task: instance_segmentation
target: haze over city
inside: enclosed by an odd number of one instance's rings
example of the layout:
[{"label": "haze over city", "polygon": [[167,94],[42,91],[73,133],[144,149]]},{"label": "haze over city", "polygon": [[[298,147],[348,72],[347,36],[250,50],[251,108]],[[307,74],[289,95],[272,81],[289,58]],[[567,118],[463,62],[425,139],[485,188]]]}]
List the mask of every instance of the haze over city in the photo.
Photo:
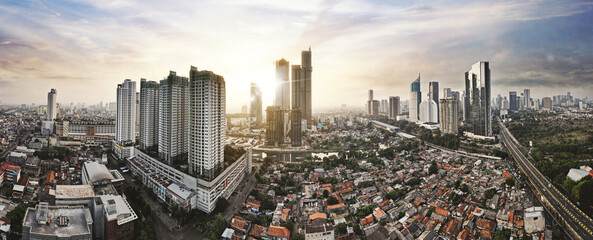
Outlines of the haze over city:
[{"label": "haze over city", "polygon": [[421,72],[423,80],[422,88],[426,89],[428,81],[439,81],[441,86],[461,90],[464,86],[464,74],[475,61],[489,61],[492,72],[492,95],[501,94],[505,96],[510,90],[530,88],[534,97],[570,92],[577,97],[593,97],[593,34],[590,24],[593,20],[593,4],[589,1],[572,1],[559,4],[553,1],[518,2],[514,1],[479,2],[463,1],[446,2],[402,1],[391,2],[369,1],[300,1],[291,3],[271,1],[202,1],[198,2],[175,1],[3,1],[0,5],[0,87],[3,91],[0,100],[6,103],[44,103],[47,90],[54,87],[60,91],[59,103],[82,102],[93,103],[115,101],[114,86],[128,78],[138,82],[142,78],[159,81],[172,70],[186,77],[192,64],[200,70],[211,70],[226,77],[228,113],[237,112],[249,101],[249,82],[256,82],[262,86],[263,106],[271,105],[274,95],[274,61],[283,58],[294,64],[300,64],[300,50],[312,48],[313,76],[313,110],[343,104],[361,108],[366,89],[375,88],[378,96],[407,96],[410,82]]}]

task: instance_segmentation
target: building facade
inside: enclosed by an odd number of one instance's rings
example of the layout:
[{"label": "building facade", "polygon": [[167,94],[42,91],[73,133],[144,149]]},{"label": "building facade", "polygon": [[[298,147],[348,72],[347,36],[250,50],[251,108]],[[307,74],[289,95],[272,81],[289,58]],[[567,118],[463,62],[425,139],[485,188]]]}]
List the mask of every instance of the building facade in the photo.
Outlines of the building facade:
[{"label": "building facade", "polygon": [[266,110],[266,145],[273,146],[277,146],[284,143],[284,126],[285,118],[284,120],[285,110],[278,106],[269,106]]},{"label": "building facade", "polygon": [[155,81],[146,81],[145,79],[141,79],[140,96],[140,124],[139,145],[140,149],[145,150],[148,148],[158,146],[158,137],[159,115],[159,84]]},{"label": "building facade", "polygon": [[275,62],[275,70],[276,82],[275,86],[276,86],[275,92],[274,105],[282,108],[287,110],[290,109],[290,90],[289,67],[289,62],[283,58]]},{"label": "building facade", "polygon": [[136,104],[136,82],[129,79],[126,79],[122,84],[118,84],[117,89],[116,130],[116,141],[121,143],[122,142],[135,142]]},{"label": "building facade", "polygon": [[389,108],[388,115],[390,119],[396,120],[397,116],[399,116],[400,110],[400,98],[397,96],[393,97],[392,95],[390,98],[389,96]]},{"label": "building facade", "polygon": [[290,129],[291,135],[290,133],[291,141],[291,146],[296,147],[302,146],[302,131],[301,127],[302,127],[301,119],[302,121],[301,112],[299,108],[293,108],[290,113],[291,121],[291,131]]},{"label": "building facade", "polygon": [[491,87],[489,62],[485,61],[486,62],[478,62],[472,65],[471,69],[465,73],[465,77],[466,95],[465,99],[466,113],[466,121],[465,123],[468,127],[469,131],[476,135],[487,136],[492,136],[491,113]]},{"label": "building facade", "polygon": [[182,159],[188,152],[189,113],[188,104],[189,89],[188,78],[179,76],[174,71],[170,71],[169,76],[165,79],[161,80],[159,85],[159,106],[158,139],[158,148],[159,158],[171,165],[174,160]]},{"label": "building facade", "polygon": [[210,71],[198,71],[197,68],[192,66],[190,71],[189,88],[190,86],[189,101],[190,122],[189,135],[189,152],[188,157],[190,174],[209,180],[216,177],[216,173],[222,166],[224,159],[224,149],[226,138],[226,100],[225,81],[223,77]]},{"label": "building facade", "polygon": [[[439,106],[438,107],[439,99],[439,83],[435,81],[431,81],[433,82],[429,82],[429,99],[435,102],[437,106],[437,115],[439,111],[438,112]],[[438,115],[437,118],[438,120]]]},{"label": "building facade", "polygon": [[300,108],[301,112],[302,119],[307,121],[307,128],[310,128],[312,125],[312,96],[311,98],[312,86],[311,82],[312,80],[312,59],[311,61],[312,53],[310,47],[309,50],[301,51],[301,65],[292,65],[292,107]]},{"label": "building facade", "polygon": [[438,123],[438,111],[436,102],[430,99],[425,99],[420,105],[420,114],[419,118],[420,122],[425,123]]},{"label": "building facade", "polygon": [[517,94],[515,91],[511,91],[510,93],[509,91],[509,110],[514,110],[514,111],[518,110]]},{"label": "building facade", "polygon": [[458,104],[458,100],[451,98],[446,98],[444,99],[440,99],[439,102],[440,108],[439,106],[440,115],[439,113],[440,121],[439,119],[440,126],[440,130],[442,134],[458,134],[458,108],[457,110]]},{"label": "building facade", "polygon": [[47,116],[46,120],[49,121],[53,121],[55,118],[56,120],[57,112],[57,104],[56,100],[57,96],[57,90],[52,88],[48,94],[47,107]]},{"label": "building facade", "polygon": [[416,80],[412,82],[411,87],[410,95],[409,108],[409,121],[414,122],[418,121],[420,112],[419,106],[421,102],[421,90],[420,83],[421,85],[420,78],[420,73],[418,77]]},{"label": "building facade", "polygon": [[523,98],[524,96],[524,108],[527,109],[531,109],[531,102],[530,93],[530,89],[524,89]]},{"label": "building facade", "polygon": [[544,97],[543,100],[543,109],[551,111],[552,109],[553,111],[553,108],[552,99],[549,97]]},{"label": "building facade", "polygon": [[255,123],[257,124],[261,124],[263,119],[262,112],[262,95],[260,87],[255,83],[251,82],[251,86],[250,113],[250,121]]}]

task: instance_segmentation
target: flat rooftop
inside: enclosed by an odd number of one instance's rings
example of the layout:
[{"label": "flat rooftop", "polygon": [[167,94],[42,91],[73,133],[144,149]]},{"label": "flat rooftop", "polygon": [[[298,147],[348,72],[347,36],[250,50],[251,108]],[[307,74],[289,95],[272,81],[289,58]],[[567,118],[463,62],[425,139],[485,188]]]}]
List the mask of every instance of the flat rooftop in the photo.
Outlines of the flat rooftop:
[{"label": "flat rooftop", "polygon": [[[31,227],[31,234],[38,234],[52,236],[57,236],[61,238],[65,238],[73,236],[90,235],[93,221],[89,209],[81,206],[47,206],[47,208],[41,207],[39,205],[35,208],[28,208],[23,221],[23,226]],[[47,216],[47,219],[40,224],[37,220],[38,211],[43,211],[40,216]],[[67,224],[63,226],[58,226],[59,222],[58,219],[64,219],[65,216],[67,220]]]},{"label": "flat rooftop", "polygon": [[59,199],[73,199],[90,198],[94,197],[94,193],[93,188],[91,185],[56,185],[55,194],[56,198]]},{"label": "flat rooftop", "polygon": [[105,218],[109,221],[117,220],[118,226],[134,220],[138,218],[136,214],[126,200],[119,195],[101,195],[100,198],[103,205],[105,209]]}]

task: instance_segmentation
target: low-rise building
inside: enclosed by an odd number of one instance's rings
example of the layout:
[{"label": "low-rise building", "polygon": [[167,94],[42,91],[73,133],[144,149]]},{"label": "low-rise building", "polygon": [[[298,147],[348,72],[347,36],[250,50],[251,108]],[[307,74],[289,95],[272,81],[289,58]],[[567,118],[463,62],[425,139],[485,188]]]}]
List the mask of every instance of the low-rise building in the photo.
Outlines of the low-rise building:
[{"label": "low-rise building", "polygon": [[43,202],[38,204],[35,208],[28,208],[23,219],[22,238],[26,240],[31,239],[93,239],[92,233],[93,225],[93,219],[89,209],[82,206],[51,206]]},{"label": "low-rise building", "polygon": [[308,240],[334,240],[334,226],[330,223],[326,223],[322,224],[308,225],[305,228],[305,239]]},{"label": "low-rise building", "polygon": [[524,225],[526,234],[527,233],[531,233],[542,232],[545,230],[545,219],[543,215],[543,207],[533,207],[525,209]]}]

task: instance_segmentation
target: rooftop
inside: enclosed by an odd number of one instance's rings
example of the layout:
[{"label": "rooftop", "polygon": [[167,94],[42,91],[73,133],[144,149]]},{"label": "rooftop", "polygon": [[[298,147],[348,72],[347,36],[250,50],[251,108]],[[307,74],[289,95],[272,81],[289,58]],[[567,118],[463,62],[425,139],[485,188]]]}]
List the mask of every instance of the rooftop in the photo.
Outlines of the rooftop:
[{"label": "rooftop", "polygon": [[334,228],[332,224],[330,223],[324,223],[326,224],[308,225],[306,227],[306,233],[308,234],[315,233],[319,233],[326,232],[334,230]]},{"label": "rooftop", "polygon": [[62,238],[67,238],[73,236],[86,235],[90,235],[93,221],[89,209],[81,206],[47,206],[47,204],[41,204],[34,208],[28,208],[23,221],[23,226],[31,228],[31,233],[44,235],[55,236]]},{"label": "rooftop", "polygon": [[90,198],[94,196],[94,193],[93,189],[91,185],[56,185],[55,194],[56,198],[61,199],[71,199]]},{"label": "rooftop", "polygon": [[84,170],[85,168],[88,175],[90,183],[94,183],[106,180],[113,180],[115,179],[111,173],[107,168],[106,166],[97,162],[85,162],[84,165]]},{"label": "rooftop", "polygon": [[102,195],[99,196],[101,200],[104,205],[105,211],[105,216],[108,221],[112,221],[117,219],[118,226],[134,220],[138,218],[136,214],[128,203],[125,199],[118,195]]}]

